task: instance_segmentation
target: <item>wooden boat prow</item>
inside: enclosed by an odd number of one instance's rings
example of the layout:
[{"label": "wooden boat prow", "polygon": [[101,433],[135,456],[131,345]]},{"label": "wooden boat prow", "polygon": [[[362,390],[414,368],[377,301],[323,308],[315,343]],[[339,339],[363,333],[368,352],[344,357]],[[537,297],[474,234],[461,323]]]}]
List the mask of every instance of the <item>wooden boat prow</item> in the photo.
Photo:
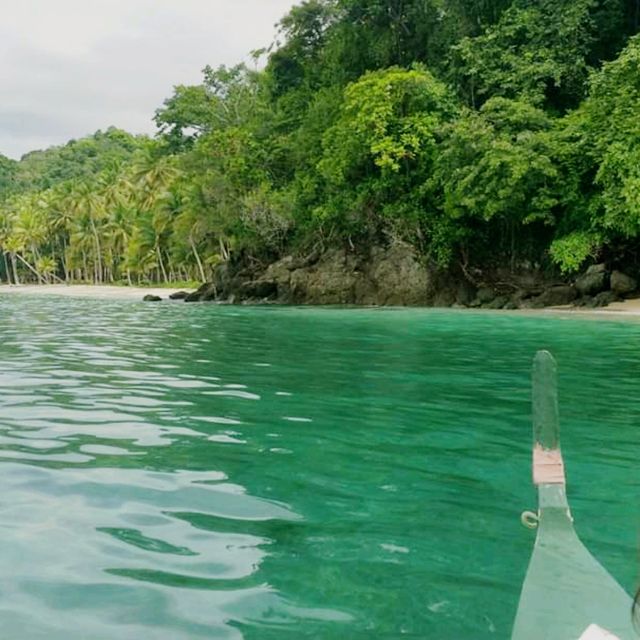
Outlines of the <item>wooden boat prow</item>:
[{"label": "wooden boat prow", "polygon": [[638,635],[634,629],[631,615],[632,599],[584,546],[576,534],[567,498],[564,466],[560,449],[556,375],[556,364],[550,353],[541,350],[534,359],[533,386],[533,421],[534,425],[533,480],[538,490],[537,534],[533,552],[523,586],[512,634],[512,640],[578,640],[592,624],[600,627],[621,640],[638,640]]}]

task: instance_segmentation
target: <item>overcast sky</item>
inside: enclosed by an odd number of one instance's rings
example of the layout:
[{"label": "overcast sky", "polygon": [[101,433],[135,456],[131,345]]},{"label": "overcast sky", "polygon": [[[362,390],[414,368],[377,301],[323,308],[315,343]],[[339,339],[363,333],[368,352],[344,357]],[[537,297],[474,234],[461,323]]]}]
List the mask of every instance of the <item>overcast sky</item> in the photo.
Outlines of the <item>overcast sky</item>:
[{"label": "overcast sky", "polygon": [[247,59],[249,51],[270,45],[275,35],[275,23],[295,4],[294,0],[0,0],[0,152],[16,159],[28,151],[62,143],[112,125],[137,133],[153,132],[153,112],[171,92],[174,85],[198,83],[205,65],[233,64]]}]

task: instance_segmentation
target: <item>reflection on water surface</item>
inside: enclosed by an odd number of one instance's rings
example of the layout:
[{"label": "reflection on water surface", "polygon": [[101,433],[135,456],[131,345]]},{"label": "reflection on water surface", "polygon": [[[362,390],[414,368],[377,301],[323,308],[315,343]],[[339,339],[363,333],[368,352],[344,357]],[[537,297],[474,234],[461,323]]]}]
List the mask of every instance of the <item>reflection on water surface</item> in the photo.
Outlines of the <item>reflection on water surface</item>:
[{"label": "reflection on water surface", "polygon": [[256,638],[507,638],[533,539],[519,524],[519,512],[535,504],[529,481],[529,361],[537,348],[551,348],[560,362],[565,452],[579,533],[603,562],[629,590],[635,579],[636,514],[627,505],[637,503],[637,382],[640,378],[640,325],[586,320],[415,310],[260,309],[36,298],[0,297],[0,506],[3,638]]}]

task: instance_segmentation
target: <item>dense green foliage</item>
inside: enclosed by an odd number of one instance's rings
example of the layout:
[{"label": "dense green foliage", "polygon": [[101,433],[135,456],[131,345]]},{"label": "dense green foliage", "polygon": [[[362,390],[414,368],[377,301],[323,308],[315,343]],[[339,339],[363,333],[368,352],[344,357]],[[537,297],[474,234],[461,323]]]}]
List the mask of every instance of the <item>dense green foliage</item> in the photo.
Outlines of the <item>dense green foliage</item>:
[{"label": "dense green foliage", "polygon": [[619,259],[636,248],[640,234],[640,50],[640,0],[306,0],[282,19],[278,41],[268,53],[265,69],[206,67],[200,86],[179,86],[156,112],[157,138],[135,137],[114,128],[49,150],[29,153],[17,163],[0,155],[0,272],[14,280],[164,281],[208,278],[214,265],[240,256],[264,262],[290,251],[341,244],[356,247],[401,238],[412,243],[426,259],[443,265],[539,263],[571,272],[604,252]]}]

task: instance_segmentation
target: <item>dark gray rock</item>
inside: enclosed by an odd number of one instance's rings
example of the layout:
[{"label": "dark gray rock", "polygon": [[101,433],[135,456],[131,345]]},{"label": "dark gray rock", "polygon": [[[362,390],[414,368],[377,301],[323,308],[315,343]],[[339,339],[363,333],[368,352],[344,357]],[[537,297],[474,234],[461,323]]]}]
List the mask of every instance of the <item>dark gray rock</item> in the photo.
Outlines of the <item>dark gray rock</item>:
[{"label": "dark gray rock", "polygon": [[506,295],[497,295],[494,299],[487,303],[483,305],[483,308],[495,310],[502,309],[510,302],[510,298]]},{"label": "dark gray rock", "polygon": [[326,252],[317,264],[310,268],[298,269],[292,272],[290,282],[291,293],[294,300],[310,304],[351,304],[355,302],[354,290],[357,277],[357,259],[353,254],[341,249],[334,249]]},{"label": "dark gray rock", "polygon": [[548,286],[541,275],[537,273],[524,273],[510,277],[505,275],[505,279],[512,280],[514,284],[517,288],[513,298],[521,300],[527,298],[533,298],[543,293]]},{"label": "dark gray rock", "polygon": [[187,298],[189,294],[188,292],[183,291],[179,291],[173,293],[169,295],[169,299],[174,300],[183,300]]},{"label": "dark gray rock", "polygon": [[[278,301],[312,304],[411,305],[425,305],[430,301],[434,288],[431,271],[421,263],[411,245],[400,241],[396,241],[388,247],[373,247],[367,256],[343,249],[331,249],[320,255],[312,255],[305,258],[295,258],[288,256],[269,266],[257,281],[263,283],[266,291],[276,288]],[[239,294],[244,297],[248,292],[240,287]],[[454,296],[450,304],[456,301]]]},{"label": "dark gray rock", "polygon": [[575,287],[579,294],[583,296],[593,296],[609,288],[609,279],[605,264],[591,265],[585,273],[577,278],[575,283]]},{"label": "dark gray rock", "polygon": [[519,308],[523,306],[526,306],[527,302],[531,300],[534,296],[532,295],[530,290],[526,289],[518,289],[512,294],[511,299],[514,304]]},{"label": "dark gray rock", "polygon": [[575,301],[578,296],[576,288],[570,285],[555,285],[546,290],[534,299],[535,303],[541,307],[556,306],[561,306],[570,304]]},{"label": "dark gray rock", "polygon": [[211,299],[211,294],[215,296],[216,288],[214,284],[208,282],[201,285],[196,291],[189,294],[184,298],[185,302],[197,302]]},{"label": "dark gray rock", "polygon": [[270,283],[264,285],[276,289],[274,294],[281,300],[286,302],[291,300],[291,275],[294,270],[301,268],[303,261],[294,259],[292,256],[286,256],[280,260],[271,264],[259,279],[261,282]]},{"label": "dark gray rock", "polygon": [[583,296],[574,301],[574,307],[581,307],[592,308],[595,306],[594,299],[592,296]]},{"label": "dark gray rock", "polygon": [[258,280],[243,283],[239,288],[239,292],[243,298],[247,298],[263,299],[276,297],[278,293],[278,287],[276,282],[267,280]]},{"label": "dark gray rock", "polygon": [[530,297],[521,300],[518,304],[518,308],[523,309],[531,309],[544,308],[542,304],[537,302],[536,298],[530,298]]},{"label": "dark gray rock", "polygon": [[233,271],[227,263],[222,263],[215,266],[210,284],[210,285],[214,285],[216,291],[216,295],[225,295],[232,284],[233,278]]},{"label": "dark gray rock", "polygon": [[279,300],[315,304],[414,305],[426,304],[431,285],[429,272],[417,259],[413,247],[400,241],[387,248],[373,247],[367,257],[342,249],[332,249],[317,257],[298,259],[287,257],[270,266],[260,280],[276,283]]},{"label": "dark gray rock", "polygon": [[622,298],[612,291],[605,291],[593,296],[584,296],[575,301],[575,307],[592,308],[603,307],[613,302],[616,302]]},{"label": "dark gray rock", "polygon": [[143,301],[146,302],[157,302],[162,301],[162,298],[158,296],[150,294],[148,294],[143,297]]},{"label": "dark gray rock", "polygon": [[[378,247],[373,249],[368,264],[361,267],[364,281],[368,280],[374,285],[377,304],[392,305],[402,305],[413,306],[426,304],[433,287],[432,277],[428,269],[419,261],[414,248],[405,242],[396,241],[387,248]],[[357,298],[358,303],[368,303]]]},{"label": "dark gray rock", "polygon": [[624,295],[632,292],[637,289],[637,280],[619,271],[615,270],[611,273],[610,282],[610,287],[613,292],[620,295]]},{"label": "dark gray rock", "polygon": [[463,306],[457,304],[456,301],[455,292],[451,290],[446,289],[439,291],[432,297],[431,304],[434,307],[442,308],[446,308],[454,306]]},{"label": "dark gray rock", "polygon": [[482,287],[478,290],[476,299],[482,304],[487,304],[491,302],[496,298],[496,294],[495,290],[489,287]]},{"label": "dark gray rock", "polygon": [[202,292],[201,297],[201,301],[205,302],[218,300],[219,294],[219,290],[215,283],[209,283],[208,287]]},{"label": "dark gray rock", "polygon": [[608,305],[613,302],[620,300],[620,298],[615,292],[611,291],[604,291],[594,296],[593,301],[593,307],[603,307]]},{"label": "dark gray rock", "polygon": [[293,256],[287,256],[269,266],[263,275],[261,279],[273,281],[279,283],[288,283],[290,280],[291,272],[299,268],[304,268],[299,261],[294,260]]},{"label": "dark gray rock", "polygon": [[465,280],[458,283],[455,292],[455,304],[466,307],[470,305],[477,296],[477,288],[467,281]]}]

